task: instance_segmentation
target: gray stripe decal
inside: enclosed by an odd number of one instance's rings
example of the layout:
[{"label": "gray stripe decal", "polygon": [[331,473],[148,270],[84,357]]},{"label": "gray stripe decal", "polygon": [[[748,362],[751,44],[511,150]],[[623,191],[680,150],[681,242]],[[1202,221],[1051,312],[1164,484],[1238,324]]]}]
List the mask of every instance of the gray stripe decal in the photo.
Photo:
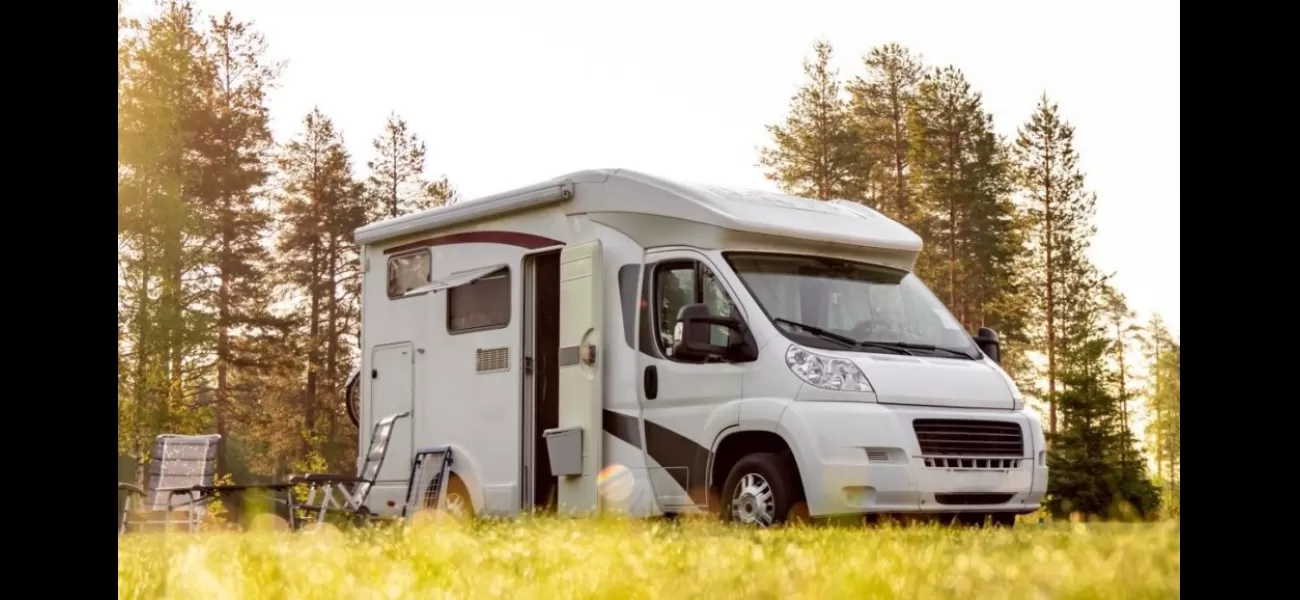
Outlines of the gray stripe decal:
[{"label": "gray stripe decal", "polygon": [[573,346],[561,347],[558,354],[558,362],[560,367],[575,365],[579,363],[579,358],[580,354],[578,345]]}]

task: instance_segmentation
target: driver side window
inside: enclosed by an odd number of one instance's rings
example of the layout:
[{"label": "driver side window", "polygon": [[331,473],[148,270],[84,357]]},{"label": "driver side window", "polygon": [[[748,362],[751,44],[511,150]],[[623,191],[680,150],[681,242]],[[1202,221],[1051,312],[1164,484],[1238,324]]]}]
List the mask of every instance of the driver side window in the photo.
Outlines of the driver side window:
[{"label": "driver side window", "polygon": [[658,307],[657,316],[657,329],[660,348],[666,356],[671,356],[674,329],[679,312],[684,306],[693,303],[696,295],[695,276],[695,263],[675,263],[661,266],[656,270],[654,304]]},{"label": "driver side window", "polygon": [[[672,356],[675,327],[680,310],[688,304],[703,303],[708,307],[710,316],[732,316],[735,310],[733,302],[712,271],[697,261],[674,261],[660,264],[655,269],[653,304],[657,309],[655,313],[657,337],[660,349],[667,358],[678,360]],[[722,346],[728,346],[732,330],[720,325],[710,325],[711,344]]]}]

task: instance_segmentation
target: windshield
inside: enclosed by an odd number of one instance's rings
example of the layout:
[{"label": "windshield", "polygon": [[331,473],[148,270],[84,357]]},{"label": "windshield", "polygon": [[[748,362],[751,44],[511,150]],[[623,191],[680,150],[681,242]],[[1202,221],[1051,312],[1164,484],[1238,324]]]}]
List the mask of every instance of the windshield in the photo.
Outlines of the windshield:
[{"label": "windshield", "polygon": [[[977,358],[981,355],[973,340],[951,314],[917,277],[907,272],[880,266],[823,257],[736,253],[726,253],[726,259],[769,318],[773,319],[788,336],[795,336],[801,344],[824,348],[843,349],[845,345],[811,334],[810,328],[820,329],[855,341],[905,345],[918,355]],[[870,352],[889,352],[885,348],[864,346],[860,350]]]}]

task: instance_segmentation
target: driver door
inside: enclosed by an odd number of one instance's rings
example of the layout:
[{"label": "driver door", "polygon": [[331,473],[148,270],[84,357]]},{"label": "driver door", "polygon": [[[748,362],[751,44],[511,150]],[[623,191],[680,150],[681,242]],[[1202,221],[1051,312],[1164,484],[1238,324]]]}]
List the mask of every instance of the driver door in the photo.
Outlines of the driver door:
[{"label": "driver door", "polygon": [[[733,299],[734,295],[725,282],[715,277],[716,269],[703,254],[686,249],[648,253],[644,272],[642,301],[639,315],[641,335],[651,337],[639,341],[638,365],[644,436],[643,447],[648,459],[650,477],[660,508],[666,512],[705,506],[708,461],[714,436],[721,427],[738,422],[743,376],[753,363],[734,364],[715,359],[703,362],[689,362],[673,357],[672,342],[677,313],[686,304],[703,302],[708,305],[712,316],[729,316],[738,310]],[[726,345],[730,329],[712,325],[710,333],[715,344]]]}]

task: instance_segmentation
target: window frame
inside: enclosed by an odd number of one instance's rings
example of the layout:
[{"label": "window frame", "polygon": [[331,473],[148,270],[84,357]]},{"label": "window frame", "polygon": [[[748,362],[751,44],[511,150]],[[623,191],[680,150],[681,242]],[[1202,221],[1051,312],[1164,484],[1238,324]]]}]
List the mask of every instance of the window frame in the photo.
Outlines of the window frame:
[{"label": "window frame", "polygon": [[[424,254],[428,260],[428,271],[426,275],[426,282],[422,285],[427,285],[433,282],[432,276],[433,256],[429,248],[421,248],[393,254],[388,256],[385,265],[386,269],[385,274],[386,295],[389,300],[395,301],[422,296],[429,293],[428,290],[410,295],[410,290],[406,293],[395,295],[392,294],[392,272],[394,261],[407,257],[420,254]],[[411,289],[413,290],[423,286],[418,286]]]},{"label": "window frame", "polygon": [[[487,274],[471,282],[443,290],[446,294],[444,309],[444,326],[447,334],[453,336],[508,328],[513,321],[515,309],[513,294],[513,270],[507,264],[500,269]],[[486,279],[497,277],[497,273],[503,273],[507,283],[508,309],[504,323],[461,329],[453,329],[452,324],[452,294],[458,290],[474,285]]]}]

